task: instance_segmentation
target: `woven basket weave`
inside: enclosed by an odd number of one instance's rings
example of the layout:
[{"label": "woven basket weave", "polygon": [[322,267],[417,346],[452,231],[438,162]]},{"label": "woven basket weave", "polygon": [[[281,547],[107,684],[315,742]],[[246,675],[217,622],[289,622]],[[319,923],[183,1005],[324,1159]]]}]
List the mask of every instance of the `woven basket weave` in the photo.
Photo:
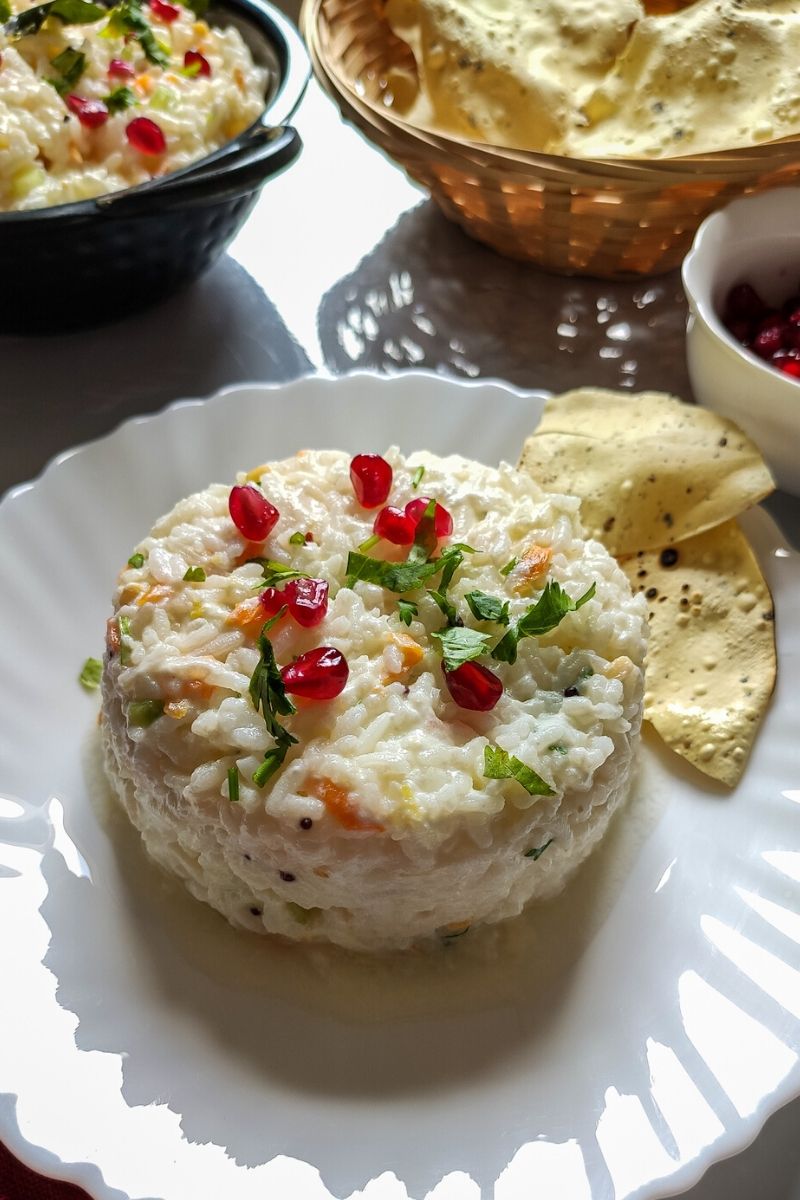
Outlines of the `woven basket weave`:
[{"label": "woven basket weave", "polygon": [[383,15],[382,0],[304,0],[300,21],[317,77],[337,102],[342,113],[428,190],[443,211],[473,236],[509,257],[529,261],[556,273],[619,279],[665,272],[677,266],[689,248],[695,230],[706,215],[740,195],[800,181],[800,137],[760,144],[751,148],[670,159],[581,159],[488,146],[416,126],[396,114],[390,106],[389,81],[392,71],[416,71],[411,49],[393,34]]}]

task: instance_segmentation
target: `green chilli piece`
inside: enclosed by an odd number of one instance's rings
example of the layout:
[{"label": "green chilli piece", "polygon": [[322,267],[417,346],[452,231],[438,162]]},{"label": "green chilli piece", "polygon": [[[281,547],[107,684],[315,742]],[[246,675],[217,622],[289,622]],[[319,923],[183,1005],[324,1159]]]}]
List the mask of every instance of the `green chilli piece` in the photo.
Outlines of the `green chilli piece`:
[{"label": "green chilli piece", "polygon": [[239,788],[239,768],[235,765],[228,769],[227,776],[227,780],[229,800],[233,803],[237,803],[240,799]]},{"label": "green chilli piece", "polygon": [[160,700],[144,700],[140,701],[132,701],[128,707],[128,722],[130,726],[145,728],[153,724],[164,713],[164,702]]},{"label": "green chilli piece", "polygon": [[79,676],[79,683],[87,690],[92,691],[97,689],[100,685],[102,674],[102,662],[96,658],[90,657],[86,659]]},{"label": "green chilli piece", "polygon": [[199,566],[190,566],[187,570],[183,577],[183,581],[194,582],[204,582],[206,579],[206,574],[203,568]]}]

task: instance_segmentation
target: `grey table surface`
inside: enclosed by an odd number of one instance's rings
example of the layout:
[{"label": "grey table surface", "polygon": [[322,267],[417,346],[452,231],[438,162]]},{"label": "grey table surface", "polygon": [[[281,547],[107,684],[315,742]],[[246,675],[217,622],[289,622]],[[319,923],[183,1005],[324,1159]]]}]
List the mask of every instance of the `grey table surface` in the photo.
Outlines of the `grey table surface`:
[{"label": "grey table surface", "polygon": [[[463,379],[498,378],[516,386],[560,390],[582,385],[664,390],[691,397],[684,355],[685,304],[678,274],[630,284],[559,278],[501,258],[463,236],[395,166],[342,122],[332,104],[313,81],[295,121],[306,144],[299,163],[266,188],[251,218],[222,261],[193,287],[134,318],[86,332],[34,338],[0,337],[0,416],[0,491],[35,476],[53,456],[74,445],[105,434],[127,417],[154,412],[176,399],[206,396],[225,386],[246,381],[282,382],[318,370],[337,375],[360,369],[388,372],[420,367]],[[769,1118],[754,1143],[735,1158],[716,1164],[685,1196],[692,1200],[800,1200],[800,1099]],[[794,545],[800,547],[800,500],[778,493],[767,505]],[[296,17],[292,0],[282,6]]]}]

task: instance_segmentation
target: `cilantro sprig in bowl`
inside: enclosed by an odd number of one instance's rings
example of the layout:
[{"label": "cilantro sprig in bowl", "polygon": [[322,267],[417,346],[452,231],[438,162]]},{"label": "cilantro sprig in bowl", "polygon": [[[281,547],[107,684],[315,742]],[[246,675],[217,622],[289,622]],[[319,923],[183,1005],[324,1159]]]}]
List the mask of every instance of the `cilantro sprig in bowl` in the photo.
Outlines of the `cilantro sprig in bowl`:
[{"label": "cilantro sprig in bowl", "polygon": [[49,0],[23,8],[16,0],[0,0],[0,120],[6,144],[0,157],[0,252],[14,287],[0,296],[0,332],[23,332],[88,325],[142,308],[197,276],[214,262],[248,215],[265,181],[293,161],[301,149],[297,133],[286,124],[301,98],[309,73],[304,49],[295,28],[265,0],[222,0],[206,12],[207,0],[117,0]]}]

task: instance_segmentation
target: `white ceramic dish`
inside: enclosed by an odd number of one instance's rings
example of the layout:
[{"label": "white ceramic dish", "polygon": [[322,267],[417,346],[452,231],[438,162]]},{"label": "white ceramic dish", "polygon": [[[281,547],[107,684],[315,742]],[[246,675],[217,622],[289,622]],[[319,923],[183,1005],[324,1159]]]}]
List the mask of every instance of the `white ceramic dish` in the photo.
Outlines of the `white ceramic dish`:
[{"label": "white ceramic dish", "polygon": [[800,652],[800,561],[762,511],[745,521],[774,591],[782,675],[744,780],[729,796],[647,742],[636,799],[561,900],[438,955],[364,964],[333,951],[301,952],[236,933],[152,869],[106,799],[96,768],[96,697],[82,693],[75,679],[85,657],[100,651],[113,576],[139,534],[180,496],[245,465],[310,445],[379,450],[388,442],[513,461],[543,402],[492,384],[463,385],[408,372],[395,378],[305,379],[283,388],[245,387],[124,425],[111,436],[58,459],[37,482],[12,492],[0,505],[0,539],[8,565],[0,595],[0,917],[4,946],[0,1015],[0,1090],[18,1097],[0,1105],[0,1138],[34,1168],[81,1183],[98,1200],[150,1197],[202,1200],[320,1199],[357,1193],[367,1199],[466,1200],[540,1197],[574,1200],[664,1197],[688,1187],[712,1161],[745,1147],[772,1111],[800,1092],[800,866],[795,688]]},{"label": "white ceramic dish", "polygon": [[800,188],[783,188],[735,201],[706,219],[698,229],[692,248],[683,263],[682,276],[690,311],[687,333],[687,360],[693,390],[698,402],[731,418],[755,440],[768,460],[780,487],[800,496],[800,381],[787,377],[749,352],[724,328],[719,315],[730,287],[744,280],[752,284],[767,303],[778,305],[800,289]]}]

